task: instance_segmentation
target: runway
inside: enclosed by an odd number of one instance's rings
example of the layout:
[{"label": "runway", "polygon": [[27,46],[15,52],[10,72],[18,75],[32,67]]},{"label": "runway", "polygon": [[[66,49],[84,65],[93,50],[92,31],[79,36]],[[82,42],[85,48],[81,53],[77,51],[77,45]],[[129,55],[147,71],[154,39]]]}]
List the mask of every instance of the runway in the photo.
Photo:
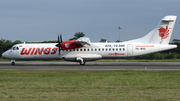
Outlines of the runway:
[{"label": "runway", "polygon": [[180,70],[180,63],[178,62],[87,62],[86,65],[79,65],[79,63],[71,62],[16,62],[16,65],[11,65],[10,62],[0,62],[0,70]]}]

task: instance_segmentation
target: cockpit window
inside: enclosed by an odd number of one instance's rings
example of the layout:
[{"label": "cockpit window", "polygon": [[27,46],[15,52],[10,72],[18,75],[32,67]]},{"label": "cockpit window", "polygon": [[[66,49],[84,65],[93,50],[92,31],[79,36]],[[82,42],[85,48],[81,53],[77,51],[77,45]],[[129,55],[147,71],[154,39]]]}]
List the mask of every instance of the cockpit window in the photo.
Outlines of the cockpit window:
[{"label": "cockpit window", "polygon": [[9,49],[11,50],[19,50],[19,47],[14,46]]},{"label": "cockpit window", "polygon": [[13,50],[16,50],[16,47],[13,47]]}]

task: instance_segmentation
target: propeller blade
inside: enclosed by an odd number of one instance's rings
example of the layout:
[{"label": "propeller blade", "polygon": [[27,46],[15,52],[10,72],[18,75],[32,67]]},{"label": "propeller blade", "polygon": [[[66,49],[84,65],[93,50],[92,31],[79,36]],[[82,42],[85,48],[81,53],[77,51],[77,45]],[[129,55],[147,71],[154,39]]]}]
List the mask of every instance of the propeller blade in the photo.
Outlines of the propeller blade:
[{"label": "propeller blade", "polygon": [[60,43],[59,45],[60,42],[59,39],[59,35],[58,33],[58,44],[54,45],[57,47],[59,47]]},{"label": "propeller blade", "polygon": [[59,33],[58,36],[58,45],[60,43],[59,38]]},{"label": "propeller blade", "polygon": [[70,42],[69,40],[69,49],[71,47]]},{"label": "propeller blade", "polygon": [[60,33],[60,41],[62,44],[62,35]]},{"label": "propeller blade", "polygon": [[59,49],[58,53],[59,55],[59,59],[60,57],[60,53],[61,49],[59,44],[58,50]]},{"label": "propeller blade", "polygon": [[57,47],[58,47],[58,53],[60,59],[60,57],[61,46],[62,40],[62,36],[60,34],[60,38],[58,33],[58,35],[58,44],[54,45]]},{"label": "propeller blade", "polygon": [[60,36],[60,40],[59,37],[59,33],[58,35],[58,46],[59,52],[58,50],[59,57],[60,59],[60,56],[61,46],[60,46],[62,42],[61,34]]}]

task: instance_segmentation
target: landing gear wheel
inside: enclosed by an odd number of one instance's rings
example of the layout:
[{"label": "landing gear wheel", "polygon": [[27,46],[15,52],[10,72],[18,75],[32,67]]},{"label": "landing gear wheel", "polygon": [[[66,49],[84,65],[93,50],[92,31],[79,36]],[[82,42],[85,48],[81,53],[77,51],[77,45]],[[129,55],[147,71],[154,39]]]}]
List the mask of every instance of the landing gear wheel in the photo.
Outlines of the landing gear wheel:
[{"label": "landing gear wheel", "polygon": [[15,60],[11,60],[11,65],[15,65]]},{"label": "landing gear wheel", "polygon": [[81,62],[82,61],[78,62],[81,64],[79,65],[85,65],[86,62]]},{"label": "landing gear wheel", "polygon": [[86,62],[82,60],[84,59],[80,57],[77,57],[76,59],[80,64],[81,65],[85,65]]},{"label": "landing gear wheel", "polygon": [[13,65],[15,65],[15,62],[10,63]]}]

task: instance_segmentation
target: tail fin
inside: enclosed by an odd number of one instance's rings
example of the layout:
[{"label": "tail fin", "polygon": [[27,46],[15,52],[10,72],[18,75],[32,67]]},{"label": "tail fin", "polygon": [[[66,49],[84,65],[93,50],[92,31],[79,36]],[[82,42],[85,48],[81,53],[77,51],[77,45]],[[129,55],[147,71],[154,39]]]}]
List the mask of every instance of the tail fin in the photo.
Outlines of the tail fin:
[{"label": "tail fin", "polygon": [[142,41],[143,43],[147,43],[162,44],[169,44],[170,39],[173,31],[174,26],[177,16],[164,16],[166,17],[162,18],[160,22],[156,28],[146,35],[147,36],[142,37]]},{"label": "tail fin", "polygon": [[161,19],[161,20],[157,27],[150,32],[148,34],[141,38],[133,40],[129,40],[132,42],[138,42],[145,43],[160,44],[169,44],[169,43],[172,33],[174,26],[174,25],[176,21],[177,16],[165,16],[165,17]]}]

